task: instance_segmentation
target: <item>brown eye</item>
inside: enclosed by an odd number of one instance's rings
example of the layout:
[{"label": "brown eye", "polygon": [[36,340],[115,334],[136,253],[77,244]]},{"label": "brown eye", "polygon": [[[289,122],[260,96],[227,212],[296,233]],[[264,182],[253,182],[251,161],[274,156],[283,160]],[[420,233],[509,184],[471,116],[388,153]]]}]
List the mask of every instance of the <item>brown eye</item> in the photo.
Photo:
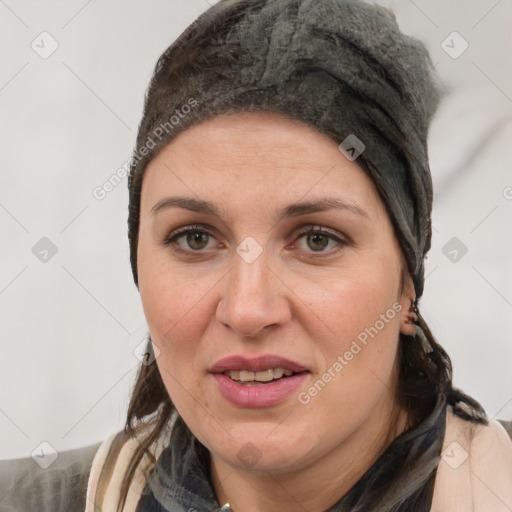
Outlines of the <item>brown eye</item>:
[{"label": "brown eye", "polygon": [[208,240],[209,234],[204,232],[200,232],[194,231],[196,232],[190,232],[183,236],[186,236],[186,242],[188,246],[195,250],[199,250],[203,249],[206,245]]},{"label": "brown eye", "polygon": [[339,247],[331,252],[331,254],[336,252],[346,245],[346,242],[330,231],[320,228],[311,228],[311,227],[298,234],[298,239],[305,238],[306,246],[314,253],[328,253],[330,252],[324,250],[329,244],[329,242],[336,242]]},{"label": "brown eye", "polygon": [[306,240],[309,246],[315,251],[320,251],[324,249],[328,245],[329,241],[329,237],[324,234],[314,233],[310,233],[306,235]]},{"label": "brown eye", "polygon": [[[173,232],[161,243],[166,246],[173,245],[177,245],[176,250],[190,251],[195,252],[193,251],[199,252],[206,248],[210,237],[214,236],[203,229],[199,229],[198,227],[186,227]],[[177,242],[181,239],[185,239],[184,244]]]}]

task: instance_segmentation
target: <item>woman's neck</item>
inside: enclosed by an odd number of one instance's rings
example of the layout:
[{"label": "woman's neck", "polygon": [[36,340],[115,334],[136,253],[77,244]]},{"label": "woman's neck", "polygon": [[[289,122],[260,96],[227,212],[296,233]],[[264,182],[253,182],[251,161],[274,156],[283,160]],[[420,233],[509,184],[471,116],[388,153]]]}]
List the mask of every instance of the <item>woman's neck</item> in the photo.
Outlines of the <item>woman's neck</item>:
[{"label": "woman's neck", "polygon": [[284,470],[274,472],[248,470],[234,466],[212,453],[211,458],[211,477],[215,493],[221,505],[229,502],[234,512],[295,512],[299,510],[307,510],[311,512],[324,512],[338,502],[357,482],[392,442],[395,438],[408,429],[411,423],[408,413],[393,401],[377,409],[359,429],[324,456],[305,466],[292,471]]}]

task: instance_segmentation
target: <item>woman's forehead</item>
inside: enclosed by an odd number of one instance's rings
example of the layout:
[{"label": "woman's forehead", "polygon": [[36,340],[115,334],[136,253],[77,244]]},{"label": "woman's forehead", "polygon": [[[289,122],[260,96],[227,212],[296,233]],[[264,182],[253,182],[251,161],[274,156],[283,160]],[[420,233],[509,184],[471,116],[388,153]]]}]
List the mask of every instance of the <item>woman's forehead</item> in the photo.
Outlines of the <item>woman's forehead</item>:
[{"label": "woman's forehead", "polygon": [[304,124],[270,114],[250,113],[216,118],[192,127],[181,134],[159,153],[148,165],[144,178],[142,196],[155,203],[165,193],[175,193],[191,195],[191,191],[199,195],[222,196],[224,201],[231,202],[237,198],[257,198],[263,194],[268,197],[279,198],[279,203],[304,198],[308,200],[334,196],[352,203],[374,203],[379,197],[372,181],[356,161],[350,161],[340,152],[336,143],[327,136]]},{"label": "woman's forehead", "polygon": [[337,144],[330,138],[312,126],[300,121],[288,118],[274,112],[239,112],[234,114],[216,116],[191,126],[170,142],[164,150],[175,152],[175,147],[192,153],[192,156],[205,153],[214,154],[221,158],[225,155],[224,160],[229,159],[229,151],[240,153],[237,157],[242,158],[245,153],[249,156],[256,154],[263,158],[275,154],[284,160],[293,160],[298,158],[299,154],[313,161],[318,160],[320,164],[333,153],[337,155]]}]

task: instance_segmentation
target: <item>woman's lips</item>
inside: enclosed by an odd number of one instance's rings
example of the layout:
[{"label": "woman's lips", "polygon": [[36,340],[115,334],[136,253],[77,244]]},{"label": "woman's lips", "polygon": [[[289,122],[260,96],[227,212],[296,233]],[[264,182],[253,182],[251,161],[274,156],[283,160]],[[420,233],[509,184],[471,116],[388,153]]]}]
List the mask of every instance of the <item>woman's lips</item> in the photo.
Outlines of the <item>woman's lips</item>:
[{"label": "woman's lips", "polygon": [[232,370],[259,371],[278,367],[290,370],[297,373],[308,369],[295,361],[273,354],[266,354],[255,357],[248,357],[240,355],[234,355],[226,357],[218,361],[209,368],[209,371],[213,373],[221,373]]},{"label": "woman's lips", "polygon": [[243,384],[239,381],[234,380],[222,373],[213,373],[212,375],[215,380],[221,395],[232,404],[239,407],[252,408],[267,407],[279,404],[287,399],[293,392],[297,390],[307,377],[310,371],[302,371],[291,376],[281,378],[277,380],[262,384],[251,385]]}]

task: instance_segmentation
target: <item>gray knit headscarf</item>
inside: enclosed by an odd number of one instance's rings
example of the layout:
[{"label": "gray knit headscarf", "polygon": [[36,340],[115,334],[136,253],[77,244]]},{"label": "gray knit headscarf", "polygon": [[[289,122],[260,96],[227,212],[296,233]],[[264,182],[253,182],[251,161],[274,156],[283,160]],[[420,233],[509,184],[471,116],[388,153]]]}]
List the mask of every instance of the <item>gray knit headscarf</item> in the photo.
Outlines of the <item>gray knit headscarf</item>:
[{"label": "gray knit headscarf", "polygon": [[270,111],[311,125],[340,144],[347,140],[361,141],[365,148],[356,160],[375,183],[389,214],[413,279],[417,298],[422,295],[424,282],[424,258],[431,245],[432,184],[428,161],[427,138],[429,124],[442,94],[428,52],[420,41],[402,34],[391,10],[356,0],[222,0],[207,10],[165,51],[158,61],[148,91],[129,176],[129,235],[132,271],[137,286],[137,248],[141,186],[145,170],[149,161],[179,133],[194,124],[220,114],[250,111]]}]

